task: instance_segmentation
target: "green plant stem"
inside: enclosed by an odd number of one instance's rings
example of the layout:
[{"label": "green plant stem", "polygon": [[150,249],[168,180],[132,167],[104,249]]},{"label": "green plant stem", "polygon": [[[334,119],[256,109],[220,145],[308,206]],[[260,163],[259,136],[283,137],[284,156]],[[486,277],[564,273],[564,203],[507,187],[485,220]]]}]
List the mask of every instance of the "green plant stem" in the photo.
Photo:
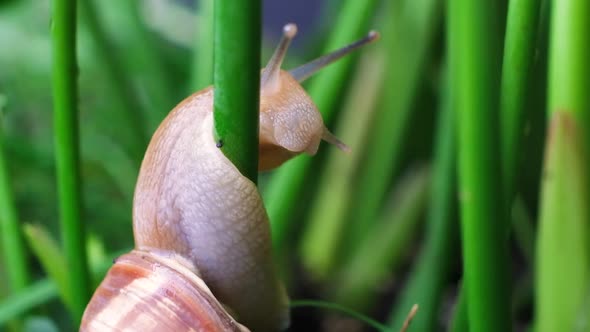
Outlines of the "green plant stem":
[{"label": "green plant stem", "polygon": [[217,0],[215,4],[214,89],[214,133],[215,141],[225,155],[238,169],[245,176],[257,184],[258,163],[259,90],[260,81],[261,13],[261,0],[248,1]]},{"label": "green plant stem", "polygon": [[511,213],[512,229],[515,240],[520,250],[527,262],[533,264],[535,256],[535,232],[533,220],[526,209],[525,203],[521,197],[517,197],[514,203]]},{"label": "green plant stem", "polygon": [[[377,109],[378,96],[384,81],[385,74],[382,69],[387,59],[385,49],[381,47],[374,47],[363,54],[352,78],[351,92],[345,98],[337,126],[334,133],[351,148],[352,153],[347,154],[337,149],[330,149],[327,153],[327,160],[319,178],[318,188],[315,198],[311,204],[307,225],[302,233],[301,248],[301,260],[311,277],[317,280],[332,279],[333,268],[336,262],[335,257],[338,253],[338,249],[347,226],[346,222],[347,208],[356,198],[357,194],[352,181],[363,163],[363,150],[366,145],[365,140],[366,136],[371,129],[371,120]],[[324,235],[331,234],[330,238]],[[283,251],[279,246],[278,251]]]},{"label": "green plant stem", "polygon": [[590,82],[590,46],[588,41],[590,2],[581,0],[552,1],[549,52],[548,96],[548,113],[551,120],[547,141],[537,244],[535,303],[537,331],[570,330],[580,327],[577,319],[581,310],[585,310],[583,304],[588,285],[589,274],[590,212],[588,208],[590,177],[588,173],[588,162],[590,154],[590,95],[586,92]]},{"label": "green plant stem", "polygon": [[5,157],[3,123],[1,106],[0,108],[0,229],[2,245],[2,251],[4,255],[3,259],[8,276],[8,286],[11,293],[18,292],[28,285],[30,279],[27,256],[23,238],[20,230],[18,214],[12,191],[8,165],[8,161]]},{"label": "green plant stem", "polygon": [[26,312],[54,298],[58,293],[56,284],[51,279],[43,279],[32,284],[20,292],[3,299],[0,305],[0,326]]},{"label": "green plant stem", "polygon": [[451,84],[454,94],[453,106],[457,110],[459,149],[459,190],[461,209],[464,267],[468,320],[470,329],[474,331],[511,331],[508,278],[508,256],[506,239],[507,215],[503,207],[499,152],[497,145],[500,56],[499,34],[497,30],[498,10],[496,3],[488,1],[451,0],[448,7],[449,29],[449,51],[451,62]]},{"label": "green plant stem", "polygon": [[307,307],[314,307],[332,310],[343,313],[351,317],[363,322],[372,327],[380,331],[389,331],[388,327],[371,318],[349,308],[334,303],[315,300],[295,300],[290,303],[290,308]]},{"label": "green plant stem", "polygon": [[104,28],[101,24],[94,5],[93,0],[82,0],[79,2],[80,8],[81,20],[92,36],[94,43],[94,49],[97,54],[99,59],[103,62],[104,73],[109,82],[114,104],[120,111],[121,118],[127,130],[131,132],[127,137],[123,143],[131,156],[138,166],[142,159],[146,144],[151,133],[144,121],[147,115],[141,112],[142,108],[132,88],[132,83],[129,78],[129,74],[121,60],[116,54]]},{"label": "green plant stem", "polygon": [[449,331],[456,332],[469,332],[468,313],[468,308],[466,300],[465,284],[461,284],[458,289],[458,293],[456,301],[452,319],[449,325]]},{"label": "green plant stem", "polygon": [[[367,235],[339,274],[333,290],[338,302],[360,311],[371,310],[375,302],[375,288],[386,280],[388,276],[400,266],[403,258],[411,242],[415,241],[422,221],[430,187],[430,170],[425,167],[413,171],[399,183],[391,198],[390,208],[385,212],[383,217]],[[401,326],[412,306],[411,304],[405,311],[404,319],[392,326]]]},{"label": "green plant stem", "polygon": [[[428,51],[434,39],[442,14],[442,0],[418,0],[407,2],[401,9],[396,20],[389,20],[385,29],[387,33],[382,42],[393,50],[388,60],[387,77],[383,92],[383,106],[377,114],[366,145],[371,149],[366,155],[362,171],[355,180],[356,190],[359,194],[355,203],[349,207],[350,214],[345,242],[347,250],[340,249],[341,257],[355,250],[354,244],[358,243],[375,222],[392,180],[400,164],[403,141],[409,125],[413,103],[426,62]],[[392,17],[399,7],[392,4],[389,8]]]},{"label": "green plant stem", "polygon": [[590,29],[590,2],[585,0],[561,0],[552,2],[551,23],[549,54],[549,94],[548,102],[549,116],[558,111],[572,112],[585,135],[586,148],[590,148],[590,94],[588,90],[590,83],[590,44],[588,40],[588,33]]},{"label": "green plant stem", "polygon": [[193,47],[193,58],[190,88],[191,91],[195,91],[211,85],[213,77],[213,50],[214,24],[213,20],[214,14],[214,0],[198,1],[198,13],[196,25],[197,29],[195,36],[195,43]]},{"label": "green plant stem", "polygon": [[441,111],[438,115],[434,154],[432,188],[430,198],[424,246],[417,262],[410,275],[408,283],[404,287],[402,293],[391,314],[388,326],[392,327],[401,326],[406,317],[408,311],[414,303],[419,303],[420,307],[419,313],[412,322],[412,329],[416,331],[438,331],[437,321],[440,306],[445,286],[450,277],[451,268],[459,248],[456,242],[459,238],[458,223],[456,219],[456,143],[454,113],[450,105],[450,89],[445,81],[441,96]]},{"label": "green plant stem", "polygon": [[[291,218],[299,203],[298,199],[305,185],[305,179],[311,165],[311,158],[307,156],[300,156],[286,164],[274,174],[271,182],[263,194],[271,223],[273,242],[274,248],[280,248],[292,230]],[[324,118],[324,122],[330,124],[334,118],[339,99],[345,89],[347,83],[345,79],[349,74],[353,66],[352,58],[344,58],[324,69],[314,77],[310,83],[308,91]],[[340,9],[337,20],[331,30],[331,34],[326,43],[325,53],[341,47],[353,41],[369,31],[370,20],[379,1],[373,0],[364,1],[346,0]]]},{"label": "green plant stem", "polygon": [[[0,303],[0,326],[24,313],[57,297],[60,291],[55,279],[50,278],[46,278],[37,281],[28,286],[17,294],[4,298]],[[102,280],[110,267],[111,269],[113,262],[111,258],[92,267],[92,275],[94,280]],[[110,254],[107,257],[117,257],[125,253],[130,251],[130,249]]]},{"label": "green plant stem", "polygon": [[52,29],[53,70],[52,75],[54,105],[54,120],[56,163],[61,231],[69,273],[69,284],[72,290],[75,310],[72,314],[76,321],[80,320],[85,307],[90,297],[90,283],[85,244],[85,235],[81,213],[82,204],[79,162],[78,111],[77,105],[78,91],[77,81],[78,73],[76,54],[76,0],[55,0],[52,4]]},{"label": "green plant stem", "polygon": [[115,1],[108,5],[119,7],[129,21],[125,26],[128,30],[130,37],[128,41],[133,43],[124,47],[130,49],[122,54],[126,66],[133,67],[134,63],[139,65],[142,81],[141,83],[148,101],[146,104],[149,110],[146,114],[146,121],[149,135],[154,132],[164,117],[178,101],[174,91],[175,85],[158,46],[157,41],[152,32],[146,25],[141,16],[141,7],[144,2],[140,1]]},{"label": "green plant stem", "polygon": [[51,237],[47,230],[41,226],[26,224],[22,227],[29,246],[36,257],[40,262],[48,276],[55,282],[58,287],[59,294],[67,308],[73,312],[77,311],[74,305],[74,290],[69,286],[67,262],[55,239]]},{"label": "green plant stem", "polygon": [[583,135],[571,112],[553,112],[547,140],[542,187],[535,269],[536,275],[535,327],[537,332],[545,332],[562,330],[571,331],[578,325],[576,319],[582,309],[590,278],[590,210],[588,204],[590,193],[588,189],[588,161],[583,139]]},{"label": "green plant stem", "polygon": [[530,90],[531,70],[535,59],[534,55],[538,32],[541,0],[515,0],[509,2],[507,25],[505,39],[500,97],[500,110],[502,166],[504,185],[504,196],[508,207],[510,206],[513,198],[517,169],[524,130],[524,122],[526,111],[526,100]]}]

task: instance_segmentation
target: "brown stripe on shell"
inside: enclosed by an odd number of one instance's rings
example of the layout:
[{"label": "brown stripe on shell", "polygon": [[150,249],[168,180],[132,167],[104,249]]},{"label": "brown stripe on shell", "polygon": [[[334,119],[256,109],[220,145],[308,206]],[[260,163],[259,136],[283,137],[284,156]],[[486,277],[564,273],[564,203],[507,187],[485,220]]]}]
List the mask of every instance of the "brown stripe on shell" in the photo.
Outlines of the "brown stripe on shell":
[{"label": "brown stripe on shell", "polygon": [[95,293],[84,313],[80,331],[138,331],[142,332],[161,331],[201,331],[205,332],[224,331],[248,331],[245,327],[236,322],[213,296],[200,278],[187,268],[169,258],[135,250],[130,253],[122,256],[117,260]]}]

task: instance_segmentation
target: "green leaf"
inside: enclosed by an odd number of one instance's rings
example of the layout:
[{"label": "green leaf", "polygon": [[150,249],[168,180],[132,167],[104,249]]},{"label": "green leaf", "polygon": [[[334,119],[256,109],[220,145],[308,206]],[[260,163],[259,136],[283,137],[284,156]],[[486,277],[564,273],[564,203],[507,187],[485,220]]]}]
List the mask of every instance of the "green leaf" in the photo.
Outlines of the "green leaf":
[{"label": "green leaf", "polygon": [[23,228],[26,239],[33,253],[38,259],[46,272],[55,282],[60,295],[69,310],[75,313],[75,303],[72,292],[76,291],[69,285],[69,276],[71,272],[67,267],[66,259],[56,240],[41,226],[26,224]]}]

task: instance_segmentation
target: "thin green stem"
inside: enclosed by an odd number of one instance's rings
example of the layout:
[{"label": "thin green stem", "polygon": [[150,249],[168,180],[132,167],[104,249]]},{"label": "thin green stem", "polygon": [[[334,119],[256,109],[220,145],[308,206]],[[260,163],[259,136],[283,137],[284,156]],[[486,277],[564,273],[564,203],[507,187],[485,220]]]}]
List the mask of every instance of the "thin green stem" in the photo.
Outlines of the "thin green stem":
[{"label": "thin green stem", "polygon": [[120,10],[125,13],[125,16],[129,21],[126,27],[130,36],[128,40],[132,44],[124,46],[130,50],[125,51],[122,56],[127,66],[132,67],[137,63],[141,69],[140,75],[142,79],[141,83],[148,101],[147,106],[150,112],[146,112],[146,120],[148,131],[150,134],[157,128],[164,117],[172,108],[178,100],[174,91],[175,83],[168,69],[161,53],[154,34],[146,25],[141,15],[141,7],[143,3],[140,1],[118,1],[108,4],[119,6]]},{"label": "thin green stem", "polygon": [[335,311],[340,312],[365,323],[370,326],[380,331],[389,331],[388,327],[367,316],[360,313],[356,311],[340,305],[334,303],[321,301],[317,300],[295,300],[290,302],[290,308],[309,307],[314,307],[332,310]]},{"label": "thin green stem", "polygon": [[123,142],[136,163],[141,162],[146,144],[151,133],[144,122],[145,114],[141,113],[142,108],[133,90],[129,75],[120,59],[113,50],[113,46],[109,39],[105,30],[97,16],[96,9],[92,0],[80,0],[80,6],[81,20],[88,29],[93,38],[96,52],[99,58],[104,64],[104,74],[106,75],[110,85],[110,90],[113,96],[113,103],[118,107],[125,127],[130,133]]},{"label": "thin green stem", "polygon": [[516,174],[520,153],[521,144],[524,133],[524,122],[526,111],[526,100],[530,90],[531,71],[535,59],[534,55],[538,32],[541,0],[514,0],[509,2],[507,25],[505,39],[500,97],[500,121],[502,133],[501,137],[502,167],[504,182],[504,195],[508,208],[511,204],[514,192]]},{"label": "thin green stem", "polygon": [[457,241],[459,237],[458,226],[456,219],[456,143],[454,113],[450,105],[451,98],[448,84],[444,82],[441,100],[441,111],[438,117],[434,153],[432,187],[429,206],[424,246],[415,266],[390,317],[389,325],[393,327],[400,326],[404,321],[408,311],[414,303],[420,303],[420,313],[413,319],[412,328],[417,331],[438,331],[437,318],[445,286],[449,279],[452,266],[459,248]]},{"label": "thin green stem", "polygon": [[214,99],[214,135],[216,144],[233,163],[243,175],[256,183],[258,170],[258,144],[260,65],[261,27],[261,0],[247,1],[217,0],[215,4],[215,35],[214,84],[215,88]]},{"label": "thin green stem", "polygon": [[[372,309],[375,299],[375,286],[383,283],[387,278],[401,263],[405,254],[411,243],[416,240],[418,231],[421,225],[430,187],[430,170],[426,167],[413,170],[399,183],[390,199],[390,206],[375,226],[357,247],[345,266],[336,279],[338,282],[334,285],[337,301],[358,310],[365,311]],[[404,318],[392,326],[401,326],[414,301],[409,307],[404,308]]]},{"label": "thin green stem", "polygon": [[15,294],[3,299],[0,303],[0,326],[7,322],[40,305],[43,304],[56,297],[57,293],[58,293],[56,284],[51,279],[44,279],[34,283],[17,294]]},{"label": "thin green stem", "polygon": [[461,284],[458,288],[458,293],[452,318],[449,324],[449,331],[456,332],[469,332],[468,311],[467,301],[466,298],[465,285]]},{"label": "thin green stem", "polygon": [[211,84],[213,77],[213,50],[214,44],[213,40],[214,36],[214,24],[213,20],[214,14],[214,0],[204,0],[198,2],[197,30],[195,34],[195,43],[193,47],[193,58],[190,88],[191,91],[199,90]]},{"label": "thin green stem", "polygon": [[[387,59],[384,47],[375,47],[363,54],[352,78],[351,92],[345,97],[343,105],[335,132],[336,136],[343,140],[351,148],[352,154],[346,154],[337,149],[330,149],[327,153],[327,160],[319,178],[318,188],[315,199],[311,203],[308,223],[303,232],[301,242],[301,261],[314,279],[331,279],[338,249],[347,226],[346,222],[347,208],[357,197],[352,181],[363,162],[363,150],[366,145],[365,141],[366,135],[371,131],[371,120],[377,110],[378,96],[384,81],[385,74],[382,69]],[[359,113],[360,108],[365,111]],[[278,247],[279,253],[283,249]],[[330,238],[324,235],[331,234]]]},{"label": "thin green stem", "polygon": [[3,124],[2,115],[2,110],[0,107],[0,226],[1,240],[3,245],[2,250],[4,254],[4,261],[8,276],[8,285],[11,293],[17,292],[26,287],[30,280],[30,277],[27,262],[27,256],[23,237],[20,230],[19,219],[17,209],[12,192],[11,183],[8,166],[8,161],[5,157]]},{"label": "thin green stem", "polygon": [[69,271],[69,284],[74,295],[73,302],[76,310],[73,314],[75,321],[80,319],[90,295],[90,280],[87,262],[85,243],[85,234],[81,213],[82,205],[79,160],[78,120],[78,110],[77,106],[78,92],[77,80],[78,74],[76,55],[76,0],[55,0],[52,4],[52,27],[53,73],[52,71],[56,163],[60,217],[60,224],[64,249]]},{"label": "thin green stem", "polygon": [[511,331],[508,278],[508,255],[506,239],[507,215],[503,207],[499,151],[497,146],[500,69],[500,49],[498,25],[499,18],[497,4],[490,1],[451,0],[448,7],[449,27],[449,52],[451,60],[451,86],[455,93],[453,104],[457,112],[459,148],[459,193],[460,197],[463,244],[464,272],[469,328],[475,331]]},{"label": "thin green stem", "polygon": [[[442,14],[442,0],[418,0],[407,2],[396,19],[387,22],[388,27],[384,29],[389,35],[383,37],[383,42],[392,49],[387,68],[387,77],[383,91],[383,106],[376,117],[366,145],[372,149],[366,155],[362,171],[355,179],[356,191],[362,194],[357,197],[356,203],[349,207],[349,225],[345,242],[347,250],[340,250],[342,255],[346,255],[354,250],[355,246],[375,222],[391,182],[398,170],[404,145],[403,141],[410,123],[410,117],[420,80],[425,66],[428,53],[434,39]],[[391,5],[390,16],[395,16],[399,6]]]},{"label": "thin green stem", "polygon": [[[280,248],[292,230],[291,223],[291,217],[296,210],[300,195],[305,185],[305,179],[310,168],[312,159],[308,156],[301,156],[289,162],[276,172],[264,194],[267,209],[271,223],[273,242],[274,247]],[[367,33],[370,27],[371,18],[379,2],[375,0],[362,1],[352,0],[346,0],[340,9],[340,13],[326,43],[324,54],[341,47]],[[331,123],[336,112],[336,107],[342,91],[344,91],[347,83],[345,79],[351,71],[353,63],[351,58],[344,58],[324,69],[311,80],[308,91],[323,116],[325,123]]]},{"label": "thin green stem", "polygon": [[[33,283],[17,294],[4,298],[0,303],[0,326],[26,312],[38,306],[46,303],[56,298],[60,292],[58,285],[54,278],[44,278]],[[101,262],[95,266],[92,266],[92,275],[94,280],[102,280],[107,272],[112,266],[113,262],[112,258],[117,257],[129,251],[129,249],[107,255],[110,259]]]}]

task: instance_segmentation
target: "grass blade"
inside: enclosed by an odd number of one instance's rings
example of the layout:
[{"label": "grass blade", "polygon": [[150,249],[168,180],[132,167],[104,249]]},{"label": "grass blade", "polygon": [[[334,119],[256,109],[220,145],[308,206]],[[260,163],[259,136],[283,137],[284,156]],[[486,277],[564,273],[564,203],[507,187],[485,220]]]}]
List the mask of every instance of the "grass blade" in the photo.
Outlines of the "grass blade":
[{"label": "grass blade", "polygon": [[8,161],[5,157],[3,122],[2,108],[0,104],[0,228],[2,247],[2,251],[4,255],[3,259],[8,275],[8,285],[11,293],[17,292],[27,286],[30,280],[26,251],[22,235],[20,230],[18,214],[12,191],[8,165]]},{"label": "grass blade", "polygon": [[67,263],[65,258],[58,244],[50,235],[47,231],[39,226],[27,225],[24,226],[24,231],[30,248],[40,262],[46,272],[56,284],[60,295],[67,307],[72,312],[76,312],[75,301],[75,290],[70,287],[69,283]]}]

